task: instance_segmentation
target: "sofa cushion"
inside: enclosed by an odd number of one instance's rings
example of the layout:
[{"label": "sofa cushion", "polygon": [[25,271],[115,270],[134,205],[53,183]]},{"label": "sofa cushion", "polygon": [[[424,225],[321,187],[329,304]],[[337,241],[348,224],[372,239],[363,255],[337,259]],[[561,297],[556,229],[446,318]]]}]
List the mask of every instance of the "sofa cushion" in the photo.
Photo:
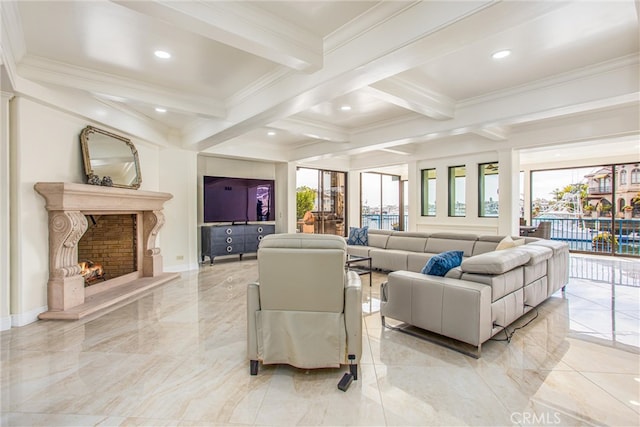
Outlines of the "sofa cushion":
[{"label": "sofa cushion", "polygon": [[463,255],[463,251],[447,251],[431,257],[421,272],[424,274],[428,274],[438,276],[445,276],[447,272],[453,268],[460,266]]},{"label": "sofa cushion", "polygon": [[453,233],[435,233],[428,237],[425,252],[434,253],[436,254],[448,251],[462,250],[464,252],[464,256],[471,256],[473,252],[473,248],[477,239],[476,235]]},{"label": "sofa cushion", "polygon": [[518,267],[501,274],[492,275],[488,274],[463,273],[461,277],[462,280],[470,281],[487,285],[491,287],[492,299],[493,302],[523,287],[524,283],[523,274],[524,267]]},{"label": "sofa cushion", "polygon": [[418,235],[418,233],[406,233],[402,235],[397,235],[393,234],[389,237],[387,242],[386,249],[393,249],[409,251],[414,252],[419,252],[423,253],[426,245],[427,239],[427,235]]},{"label": "sofa cushion", "polygon": [[410,252],[408,252],[407,261],[407,270],[418,273],[419,274],[431,257],[435,256],[437,254]]},{"label": "sofa cushion", "polygon": [[371,246],[366,246],[348,245],[347,250],[348,255],[360,257],[369,257]]},{"label": "sofa cushion", "polygon": [[370,229],[368,232],[368,242],[369,246],[383,249],[386,248],[387,241],[392,232],[391,230]]},{"label": "sofa cushion", "polygon": [[409,252],[401,250],[374,248],[370,248],[369,255],[372,259],[372,265],[378,269],[390,271],[407,270],[407,259]]},{"label": "sofa cushion", "polygon": [[478,255],[464,260],[461,265],[462,271],[466,273],[489,274],[502,274],[519,266],[526,264],[530,258],[530,254],[520,248],[514,248],[506,250],[490,252]]},{"label": "sofa cushion", "polygon": [[526,245],[519,248],[529,253],[530,259],[527,265],[531,265],[540,263],[549,259],[553,257],[553,250],[548,247],[540,245]]},{"label": "sofa cushion", "polygon": [[354,227],[350,227],[349,236],[347,242],[348,245],[353,245],[368,246],[368,227],[366,226],[361,228]]}]

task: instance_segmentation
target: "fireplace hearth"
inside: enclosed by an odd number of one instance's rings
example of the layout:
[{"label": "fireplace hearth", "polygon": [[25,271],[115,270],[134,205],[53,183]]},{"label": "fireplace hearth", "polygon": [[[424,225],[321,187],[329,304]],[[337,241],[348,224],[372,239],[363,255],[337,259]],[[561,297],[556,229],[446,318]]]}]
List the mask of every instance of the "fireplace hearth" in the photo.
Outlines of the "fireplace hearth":
[{"label": "fireplace hearth", "polygon": [[[40,314],[41,319],[75,320],[93,314],[106,311],[113,306],[133,300],[149,290],[178,277],[178,273],[163,273],[161,248],[156,246],[157,235],[164,223],[163,204],[173,196],[165,193],[69,183],[36,183],[34,189],[45,198],[49,219],[49,279],[47,285],[48,311]],[[85,255],[79,259],[79,243],[95,217],[110,219],[128,217],[134,224],[131,239],[135,242],[132,259],[132,271],[113,277],[106,266],[106,260]],[[88,259],[102,264],[104,280],[86,287],[80,264]],[[117,248],[112,248],[111,255],[117,259]],[[95,246],[112,244],[111,239]]]}]

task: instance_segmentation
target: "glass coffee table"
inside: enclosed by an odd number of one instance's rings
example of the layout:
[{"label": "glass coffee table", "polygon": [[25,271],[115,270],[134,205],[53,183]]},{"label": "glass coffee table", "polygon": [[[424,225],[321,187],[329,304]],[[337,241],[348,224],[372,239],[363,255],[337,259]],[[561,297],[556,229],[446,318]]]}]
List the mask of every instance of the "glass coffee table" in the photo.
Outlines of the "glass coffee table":
[{"label": "glass coffee table", "polygon": [[371,257],[348,256],[348,258],[345,264],[346,268],[350,271],[354,271],[360,276],[369,274],[369,282],[370,288],[372,285],[372,270]]}]

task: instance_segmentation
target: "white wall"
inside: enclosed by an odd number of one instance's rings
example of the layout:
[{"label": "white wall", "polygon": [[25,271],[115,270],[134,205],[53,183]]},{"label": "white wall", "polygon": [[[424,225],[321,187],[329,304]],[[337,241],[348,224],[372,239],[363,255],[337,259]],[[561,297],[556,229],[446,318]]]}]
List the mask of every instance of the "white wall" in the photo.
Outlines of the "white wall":
[{"label": "white wall", "polygon": [[197,152],[178,149],[161,149],[159,153],[160,183],[161,191],[171,193],[174,197],[164,204],[165,224],[161,230],[159,244],[162,250],[164,270],[170,272],[197,270],[199,265],[198,257],[197,226],[197,187],[195,183],[197,179]]},{"label": "white wall", "polygon": [[276,233],[296,233],[296,177],[297,167],[293,162],[276,164],[276,205],[277,209],[276,214]]}]

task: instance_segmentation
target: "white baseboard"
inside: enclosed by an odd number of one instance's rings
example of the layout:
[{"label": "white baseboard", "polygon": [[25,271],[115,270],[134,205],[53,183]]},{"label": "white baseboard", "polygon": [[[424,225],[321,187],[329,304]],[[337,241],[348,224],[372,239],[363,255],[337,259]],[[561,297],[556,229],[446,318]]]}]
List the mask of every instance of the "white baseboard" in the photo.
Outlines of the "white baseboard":
[{"label": "white baseboard", "polygon": [[11,328],[12,324],[11,316],[8,315],[0,318],[0,331],[2,331],[7,330]]},{"label": "white baseboard", "polygon": [[11,327],[20,327],[34,322],[38,320],[38,315],[48,310],[48,306],[42,306],[44,307],[37,308],[24,313],[16,314],[11,314]]},{"label": "white baseboard", "polygon": [[198,270],[199,268],[199,264],[195,263],[191,264],[187,264],[175,265],[164,267],[164,271],[166,272],[177,273],[189,271]]}]

